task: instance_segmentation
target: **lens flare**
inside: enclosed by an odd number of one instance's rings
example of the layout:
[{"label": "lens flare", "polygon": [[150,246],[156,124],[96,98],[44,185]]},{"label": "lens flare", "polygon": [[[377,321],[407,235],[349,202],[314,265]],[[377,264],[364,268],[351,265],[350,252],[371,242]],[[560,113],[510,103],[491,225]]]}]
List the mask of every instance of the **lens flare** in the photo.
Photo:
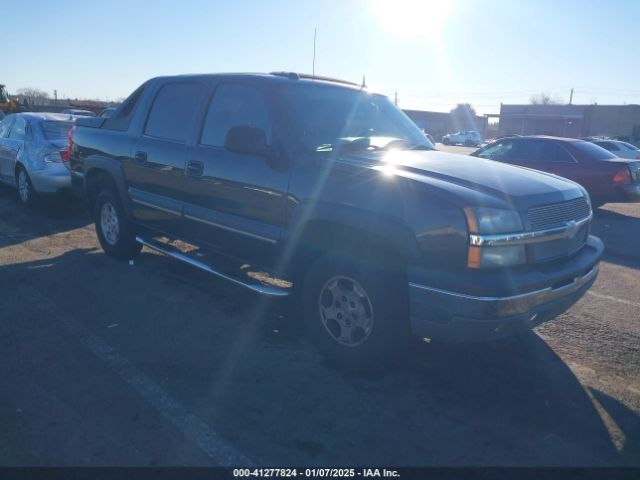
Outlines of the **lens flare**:
[{"label": "lens flare", "polygon": [[385,30],[394,35],[405,38],[422,38],[434,43],[439,43],[441,39],[442,28],[453,4],[453,0],[374,0],[373,7],[377,17]]}]

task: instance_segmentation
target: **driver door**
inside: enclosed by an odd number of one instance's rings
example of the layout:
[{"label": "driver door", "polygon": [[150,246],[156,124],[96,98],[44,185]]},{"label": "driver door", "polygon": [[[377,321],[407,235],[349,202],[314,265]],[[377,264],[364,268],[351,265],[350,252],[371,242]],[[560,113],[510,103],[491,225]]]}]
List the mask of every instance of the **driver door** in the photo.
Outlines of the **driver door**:
[{"label": "driver door", "polygon": [[268,108],[267,97],[258,85],[238,83],[216,84],[198,136],[187,154],[184,214],[186,220],[187,236],[192,242],[255,264],[271,267],[277,262],[277,246],[285,226],[285,205],[289,174],[289,167],[276,164],[262,156],[232,152],[225,148],[226,135],[231,128],[243,126],[258,128],[265,132],[268,144],[272,145],[274,140],[272,116]]}]

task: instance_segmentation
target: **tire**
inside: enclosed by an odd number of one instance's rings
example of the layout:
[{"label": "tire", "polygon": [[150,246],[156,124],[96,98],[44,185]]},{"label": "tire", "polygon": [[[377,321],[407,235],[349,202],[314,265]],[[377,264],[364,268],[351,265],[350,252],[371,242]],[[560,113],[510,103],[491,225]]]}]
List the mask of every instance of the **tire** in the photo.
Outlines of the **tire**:
[{"label": "tire", "polygon": [[450,145],[450,140],[448,138],[444,138],[442,142],[445,145]]},{"label": "tire", "polygon": [[396,359],[411,337],[409,331],[407,289],[404,276],[387,267],[383,268],[371,266],[371,262],[354,260],[346,256],[328,255],[317,260],[311,267],[303,280],[301,299],[307,333],[312,341],[331,363],[341,368],[361,370],[365,368],[380,366]]},{"label": "tire", "polygon": [[19,166],[16,172],[16,183],[18,200],[25,206],[32,206],[36,203],[37,194],[33,187],[31,180],[25,168],[21,166]]},{"label": "tire", "polygon": [[100,192],[96,199],[94,207],[94,218],[98,239],[102,248],[106,254],[115,258],[126,260],[132,259],[140,253],[142,245],[135,241],[135,236],[133,223],[127,216],[117,192],[107,189]]}]

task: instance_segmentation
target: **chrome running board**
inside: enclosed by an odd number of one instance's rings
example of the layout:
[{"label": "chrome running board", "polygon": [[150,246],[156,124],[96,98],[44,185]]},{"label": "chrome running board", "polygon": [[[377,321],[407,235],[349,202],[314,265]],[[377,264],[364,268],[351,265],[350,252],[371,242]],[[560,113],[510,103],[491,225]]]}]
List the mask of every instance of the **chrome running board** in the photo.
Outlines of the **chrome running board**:
[{"label": "chrome running board", "polygon": [[253,282],[244,280],[222,272],[215,270],[208,265],[195,259],[189,257],[177,249],[173,247],[150,240],[147,240],[137,236],[136,241],[141,244],[166,255],[200,269],[217,277],[230,282],[234,284],[264,295],[278,297],[288,297],[290,293],[288,289],[274,286],[265,285],[257,281]]}]

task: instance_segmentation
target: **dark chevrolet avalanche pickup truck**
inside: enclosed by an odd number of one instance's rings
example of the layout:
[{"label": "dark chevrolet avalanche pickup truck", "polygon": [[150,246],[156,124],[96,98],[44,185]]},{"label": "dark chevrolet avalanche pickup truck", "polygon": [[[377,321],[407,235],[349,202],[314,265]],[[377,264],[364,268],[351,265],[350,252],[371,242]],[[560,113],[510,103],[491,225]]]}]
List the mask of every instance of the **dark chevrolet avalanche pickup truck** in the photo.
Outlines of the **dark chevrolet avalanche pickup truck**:
[{"label": "dark chevrolet avalanche pickup truck", "polygon": [[82,118],[70,136],[69,166],[74,187],[84,196],[94,214],[98,238],[106,254],[126,260],[135,256],[144,245],[254,291],[271,296],[295,295],[311,338],[333,359],[346,364],[366,362],[397,351],[408,333],[438,341],[487,341],[532,327],[563,312],[579,299],[595,281],[604,244],[589,234],[592,215],[589,197],[581,186],[560,177],[502,163],[437,152],[417,127],[385,97],[348,82],[292,73],[195,75],[155,78],[144,83],[108,118]]}]

